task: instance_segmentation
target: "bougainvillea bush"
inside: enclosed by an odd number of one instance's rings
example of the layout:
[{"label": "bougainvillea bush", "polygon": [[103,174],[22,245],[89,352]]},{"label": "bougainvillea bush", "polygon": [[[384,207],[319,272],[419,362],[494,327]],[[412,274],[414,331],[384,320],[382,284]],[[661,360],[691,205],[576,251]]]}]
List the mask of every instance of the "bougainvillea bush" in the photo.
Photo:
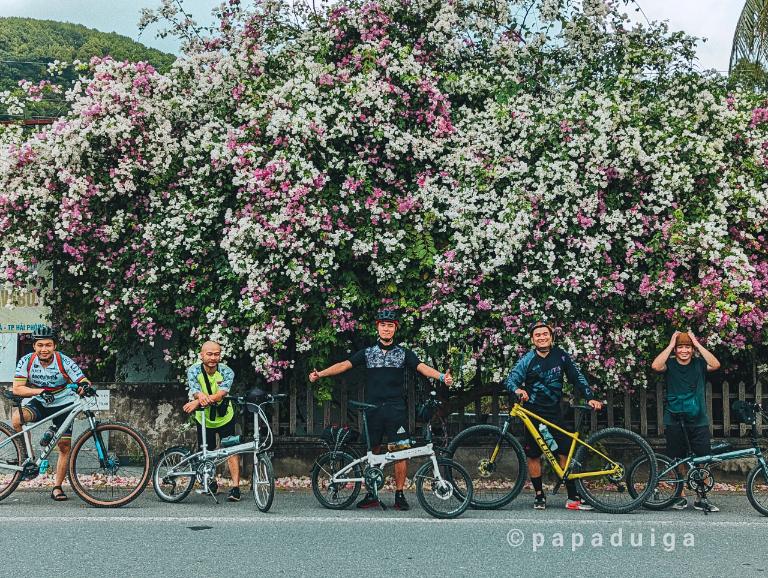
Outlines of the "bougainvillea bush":
[{"label": "bougainvillea bush", "polygon": [[[220,339],[230,356],[273,382],[298,369],[328,363],[370,339],[372,315],[383,303],[405,312],[401,337],[437,364],[483,382],[499,382],[528,343],[527,324],[543,315],[555,322],[559,336],[601,388],[633,390],[646,384],[648,364],[676,328],[690,328],[721,356],[743,361],[767,342],[768,282],[766,174],[768,107],[755,93],[726,91],[723,78],[696,70],[692,39],[658,24],[631,26],[616,3],[595,0],[534,2],[406,0],[339,1],[320,11],[280,2],[231,2],[220,9],[221,27],[209,35],[177,18],[187,37],[187,53],[163,76],[146,64],[94,59],[88,66],[93,79],[68,92],[73,112],[38,134],[17,139],[3,151],[0,200],[1,264],[7,286],[38,283],[36,263],[53,264],[55,289],[50,297],[56,322],[92,371],[140,343],[163,350],[168,361],[180,368],[190,361],[202,338]],[[155,14],[174,17],[172,2]]]}]

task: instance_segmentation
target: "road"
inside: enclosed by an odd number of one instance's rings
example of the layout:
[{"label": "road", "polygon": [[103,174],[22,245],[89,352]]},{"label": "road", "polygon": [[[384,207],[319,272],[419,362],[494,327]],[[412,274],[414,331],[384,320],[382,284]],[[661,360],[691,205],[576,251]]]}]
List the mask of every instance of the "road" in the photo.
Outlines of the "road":
[{"label": "road", "polygon": [[[150,489],[134,503],[122,509],[96,509],[86,506],[70,491],[70,501],[54,504],[41,489],[18,491],[0,504],[0,544],[4,576],[216,576],[221,578],[262,574],[285,576],[416,576],[586,575],[590,576],[727,575],[751,576],[768,575],[768,520],[752,509],[744,495],[718,496],[712,499],[723,511],[706,516],[695,510],[655,512],[641,511],[621,516],[564,510],[564,496],[550,497],[547,511],[532,511],[532,495],[526,493],[500,511],[467,511],[460,519],[437,521],[422,511],[412,493],[408,495],[413,508],[410,512],[357,510],[333,511],[321,508],[309,491],[278,492],[271,512],[262,515],[251,501],[214,504],[209,497],[192,494],[185,503],[173,505],[159,502]],[[393,495],[385,493],[385,502],[391,503]]]}]

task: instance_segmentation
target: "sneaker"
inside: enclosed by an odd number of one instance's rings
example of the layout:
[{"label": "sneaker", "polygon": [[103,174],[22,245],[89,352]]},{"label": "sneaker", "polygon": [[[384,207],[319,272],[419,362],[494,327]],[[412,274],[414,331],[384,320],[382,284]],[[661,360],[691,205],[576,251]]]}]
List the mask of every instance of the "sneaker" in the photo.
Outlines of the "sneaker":
[{"label": "sneaker", "polygon": [[546,507],[546,498],[545,494],[537,494],[535,497],[533,508],[539,510],[544,510]]},{"label": "sneaker", "polygon": [[694,509],[706,511],[711,512],[718,512],[719,508],[712,504],[708,502],[707,498],[703,498],[700,500],[695,500],[693,504]]},{"label": "sneaker", "polygon": [[230,502],[237,502],[241,500],[241,493],[239,487],[233,487],[230,491],[227,500]]},{"label": "sneaker", "polygon": [[579,510],[584,511],[593,510],[594,508],[590,505],[584,502],[580,499],[568,499],[565,504],[565,508],[569,510]]},{"label": "sneaker", "polygon": [[358,508],[365,509],[379,507],[380,503],[378,499],[374,497],[371,493],[366,493],[363,499],[358,502],[356,507]]},{"label": "sneaker", "polygon": [[395,496],[394,508],[397,510],[406,511],[410,509],[410,507],[404,495],[403,491],[396,491]]},{"label": "sneaker", "polygon": [[679,510],[683,510],[687,509],[688,505],[688,502],[686,497],[681,497],[676,500],[675,500],[671,506],[672,509]]}]

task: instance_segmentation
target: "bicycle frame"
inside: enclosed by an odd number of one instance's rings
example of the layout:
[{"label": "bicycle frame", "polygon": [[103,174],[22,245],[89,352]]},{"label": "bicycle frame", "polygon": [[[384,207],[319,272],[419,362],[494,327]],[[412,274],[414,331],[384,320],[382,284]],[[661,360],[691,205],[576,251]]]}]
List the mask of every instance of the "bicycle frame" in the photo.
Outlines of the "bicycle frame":
[{"label": "bicycle frame", "polygon": [[[38,466],[51,454],[64,434],[79,414],[84,412],[89,422],[90,429],[94,432],[97,424],[93,411],[96,405],[95,396],[88,398],[80,398],[71,405],[64,406],[61,410],[41,420],[22,424],[22,430],[5,440],[0,446],[0,450],[9,444],[14,443],[13,440],[19,436],[23,436],[27,458],[23,463],[17,466],[9,464],[0,464],[0,470],[23,471],[28,464],[33,463]],[[43,449],[37,459],[34,458],[34,451],[30,431],[44,424],[65,413],[69,413],[62,424],[57,430],[47,448]],[[98,433],[94,436],[97,441],[96,445],[100,466],[105,467],[104,460],[106,456],[103,441]]]},{"label": "bicycle frame", "polygon": [[[562,479],[574,479],[615,475],[621,472],[620,464],[584,441],[580,439],[579,432],[570,432],[555,424],[541,417],[516,402],[510,410],[510,416],[519,418],[523,423],[534,439],[556,474]],[[553,428],[571,439],[571,444],[567,455],[565,467],[561,467],[557,459],[546,443],[538,430],[534,425],[531,417],[544,424],[549,428]],[[571,473],[570,468],[577,444],[584,446],[611,464],[613,468],[606,470]],[[491,457],[491,462],[496,459],[499,448],[498,443]],[[509,426],[509,420],[507,420],[502,431],[502,435],[506,432]]]},{"label": "bicycle frame", "polygon": [[436,455],[432,443],[428,443],[427,445],[390,452],[389,451],[383,454],[374,454],[369,447],[365,455],[351,462],[332,476],[331,483],[365,482],[365,477],[354,478],[341,477],[359,464],[365,463],[371,467],[383,468],[388,464],[402,460],[406,460],[418,457],[427,457],[431,458],[434,470],[437,473],[436,478],[441,479]]}]

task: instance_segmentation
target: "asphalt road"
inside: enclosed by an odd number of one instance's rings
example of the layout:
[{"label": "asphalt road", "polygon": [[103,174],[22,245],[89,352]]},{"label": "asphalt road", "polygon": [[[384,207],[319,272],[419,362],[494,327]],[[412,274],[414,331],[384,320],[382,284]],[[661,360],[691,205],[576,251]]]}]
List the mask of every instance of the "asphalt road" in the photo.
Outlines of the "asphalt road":
[{"label": "asphalt road", "polygon": [[[173,505],[159,502],[150,489],[134,503],[122,509],[96,509],[86,506],[70,491],[70,501],[54,504],[41,489],[18,491],[0,504],[0,549],[4,576],[216,576],[221,578],[262,574],[286,576],[495,576],[506,575],[571,576],[576,575],[599,576],[719,575],[768,576],[768,519],[752,509],[744,495],[712,496],[722,512],[708,515],[695,511],[637,512],[621,516],[564,510],[564,495],[550,497],[547,511],[532,511],[532,495],[524,493],[509,506],[499,511],[467,511],[460,519],[439,521],[430,517],[419,507],[414,494],[407,495],[413,507],[410,512],[358,510],[333,511],[321,508],[310,492],[278,492],[271,512],[262,515],[251,501],[214,504],[209,497],[192,494],[184,503]],[[385,502],[392,502],[392,494],[384,494]]]}]

